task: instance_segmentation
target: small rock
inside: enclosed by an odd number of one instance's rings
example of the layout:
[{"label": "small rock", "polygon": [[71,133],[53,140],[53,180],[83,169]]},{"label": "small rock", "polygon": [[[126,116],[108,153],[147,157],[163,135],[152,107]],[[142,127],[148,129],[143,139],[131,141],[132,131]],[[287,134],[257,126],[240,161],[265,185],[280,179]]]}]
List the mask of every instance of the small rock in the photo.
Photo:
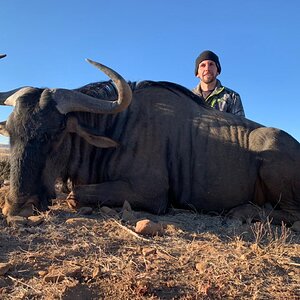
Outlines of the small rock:
[{"label": "small rock", "polygon": [[46,274],[46,276],[42,279],[46,282],[53,282],[57,283],[63,281],[65,277],[65,275],[57,271],[58,272],[54,272],[53,270],[53,272]]},{"label": "small rock", "polygon": [[207,268],[207,264],[202,262],[197,262],[199,263],[196,263],[195,267],[197,271],[202,274],[205,273],[205,272]]},{"label": "small rock", "polygon": [[137,219],[134,211],[132,211],[124,210],[122,213],[122,217],[121,217],[123,221],[128,222],[133,222],[137,220],[135,219]]},{"label": "small rock", "polygon": [[90,215],[94,212],[93,211],[92,207],[82,207],[78,210],[78,214],[85,215]]},{"label": "small rock", "polygon": [[92,219],[80,217],[76,218],[70,218],[65,221],[66,224],[69,225],[77,226],[81,226],[85,225],[90,224],[95,221]]},{"label": "small rock", "polygon": [[8,180],[4,180],[3,186],[4,185],[5,186],[9,186],[10,185],[10,181]]},{"label": "small rock", "polygon": [[294,223],[291,227],[292,230],[298,232],[300,232],[300,221],[298,221],[294,222]]},{"label": "small rock", "polygon": [[78,279],[81,278],[82,274],[82,270],[80,266],[69,266],[71,267],[67,267],[64,273],[66,277],[70,277]]},{"label": "small rock", "polygon": [[163,226],[159,223],[155,223],[147,219],[146,219],[139,221],[136,223],[135,232],[144,235],[150,235],[152,236],[157,235],[161,235],[164,233]]},{"label": "small rock", "polygon": [[174,224],[168,223],[162,223],[162,225],[164,229],[167,233],[174,234],[178,233],[179,231],[178,227]]},{"label": "small rock", "polygon": [[98,266],[96,267],[95,267],[92,274],[92,278],[96,278],[100,276],[101,274],[101,270],[99,266]]},{"label": "small rock", "polygon": [[295,272],[291,271],[293,272],[289,272],[288,275],[292,277],[296,275]]},{"label": "small rock", "polygon": [[9,270],[11,266],[11,264],[9,263],[0,263],[0,276],[2,276],[6,274]]},{"label": "small rock", "polygon": [[36,216],[29,216],[27,221],[27,225],[30,226],[35,226],[39,225],[44,221],[44,217],[40,215]]},{"label": "small rock", "polygon": [[16,227],[24,226],[26,225],[28,220],[27,219],[27,218],[19,216],[12,216],[8,215],[6,219],[6,221],[9,226]]},{"label": "small rock", "polygon": [[100,212],[110,217],[114,217],[118,215],[118,214],[115,210],[110,208],[106,206],[104,206],[100,208]]},{"label": "small rock", "polygon": [[21,233],[28,234],[41,234],[41,230],[40,232],[39,227],[35,226],[30,226],[32,227],[24,227],[19,229],[20,234]]},{"label": "small rock", "polygon": [[48,272],[44,271],[46,274],[43,279],[46,282],[60,282],[66,278],[66,277],[70,277],[78,279],[81,277],[81,268],[77,266],[74,266],[70,267],[59,268],[55,267],[49,267],[49,268]]},{"label": "small rock", "polygon": [[47,275],[49,273],[47,271],[43,270],[39,271],[38,270],[38,275],[41,277],[43,277]]}]

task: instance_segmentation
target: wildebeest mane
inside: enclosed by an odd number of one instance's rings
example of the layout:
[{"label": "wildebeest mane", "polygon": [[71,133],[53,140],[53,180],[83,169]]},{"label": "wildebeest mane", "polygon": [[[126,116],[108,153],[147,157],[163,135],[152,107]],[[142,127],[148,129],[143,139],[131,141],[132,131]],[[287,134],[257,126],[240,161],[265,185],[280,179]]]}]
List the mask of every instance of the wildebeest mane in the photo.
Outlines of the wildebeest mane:
[{"label": "wildebeest mane", "polygon": [[[166,81],[156,81],[144,80],[146,81],[134,82],[128,81],[130,88],[134,91],[145,89],[153,87],[157,87],[166,89],[178,95],[183,94],[185,95],[193,101],[202,106],[207,108],[211,108],[206,103],[203,98],[195,94],[190,90],[181,85],[174,83]],[[99,98],[109,100],[115,100],[117,97],[117,91],[113,82],[111,80],[107,81],[90,83],[75,90],[96,98]]]}]

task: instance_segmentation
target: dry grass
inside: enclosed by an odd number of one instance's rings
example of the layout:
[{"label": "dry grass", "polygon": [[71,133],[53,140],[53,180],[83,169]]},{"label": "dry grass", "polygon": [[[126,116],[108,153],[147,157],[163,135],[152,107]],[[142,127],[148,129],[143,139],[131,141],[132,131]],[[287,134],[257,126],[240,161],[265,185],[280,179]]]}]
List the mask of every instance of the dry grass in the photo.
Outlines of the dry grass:
[{"label": "dry grass", "polygon": [[134,225],[122,222],[118,217],[110,218],[96,211],[90,216],[81,216],[73,212],[62,202],[57,202],[45,216],[44,223],[36,227],[7,227],[4,218],[1,223],[1,262],[9,262],[12,268],[0,280],[1,299],[165,299],[300,299],[300,236],[284,226],[276,227],[268,223],[242,224],[237,221],[227,220],[219,216],[207,216],[179,210],[175,210],[164,216],[156,216],[139,212],[137,218],[148,218],[165,224],[165,232],[163,236],[137,238],[133,233]]},{"label": "dry grass", "polygon": [[9,160],[4,158],[3,158],[1,159],[0,160],[0,187],[4,182],[4,181],[9,179],[10,165]]},{"label": "dry grass", "polygon": [[9,179],[10,166],[9,159],[10,151],[8,146],[0,144],[0,186],[2,185],[5,180]]},{"label": "dry grass", "polygon": [[0,158],[3,159],[3,158],[6,159],[8,158],[10,154],[10,150],[8,145],[6,145],[0,144]]}]

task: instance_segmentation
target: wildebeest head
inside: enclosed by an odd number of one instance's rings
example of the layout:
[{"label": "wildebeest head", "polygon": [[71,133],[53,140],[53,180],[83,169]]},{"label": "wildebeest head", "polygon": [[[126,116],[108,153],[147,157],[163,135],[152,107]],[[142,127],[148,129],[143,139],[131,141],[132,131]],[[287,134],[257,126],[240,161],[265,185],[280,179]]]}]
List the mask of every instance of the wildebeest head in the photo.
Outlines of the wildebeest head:
[{"label": "wildebeest head", "polygon": [[107,101],[103,99],[97,99],[73,90],[59,89],[43,89],[27,87],[0,94],[0,104],[15,106],[7,121],[0,124],[0,132],[10,136],[11,157],[10,192],[3,209],[3,215],[22,215],[27,216],[31,214],[34,206],[43,211],[49,204],[49,200],[55,196],[54,183],[61,171],[57,166],[63,165],[64,160],[68,157],[71,145],[66,137],[69,132],[77,134],[91,144],[97,147],[116,147],[117,143],[106,137],[96,135],[87,128],[80,125],[77,119],[69,113],[79,111],[106,114],[118,113],[126,108],[130,103],[132,95],[131,89],[125,80],[117,73],[104,65],[88,60],[91,63],[108,75],[114,81],[119,97],[114,101]]}]

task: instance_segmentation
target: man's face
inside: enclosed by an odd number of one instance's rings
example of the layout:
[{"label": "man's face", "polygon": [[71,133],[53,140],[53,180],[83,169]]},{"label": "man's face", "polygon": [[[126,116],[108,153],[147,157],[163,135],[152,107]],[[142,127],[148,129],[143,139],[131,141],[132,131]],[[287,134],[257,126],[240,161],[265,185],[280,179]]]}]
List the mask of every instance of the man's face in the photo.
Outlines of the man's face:
[{"label": "man's face", "polygon": [[209,60],[205,60],[201,62],[198,67],[198,72],[197,77],[200,78],[203,82],[208,84],[211,83],[216,80],[216,76],[217,77],[219,73],[218,72],[217,67],[214,61]]}]

